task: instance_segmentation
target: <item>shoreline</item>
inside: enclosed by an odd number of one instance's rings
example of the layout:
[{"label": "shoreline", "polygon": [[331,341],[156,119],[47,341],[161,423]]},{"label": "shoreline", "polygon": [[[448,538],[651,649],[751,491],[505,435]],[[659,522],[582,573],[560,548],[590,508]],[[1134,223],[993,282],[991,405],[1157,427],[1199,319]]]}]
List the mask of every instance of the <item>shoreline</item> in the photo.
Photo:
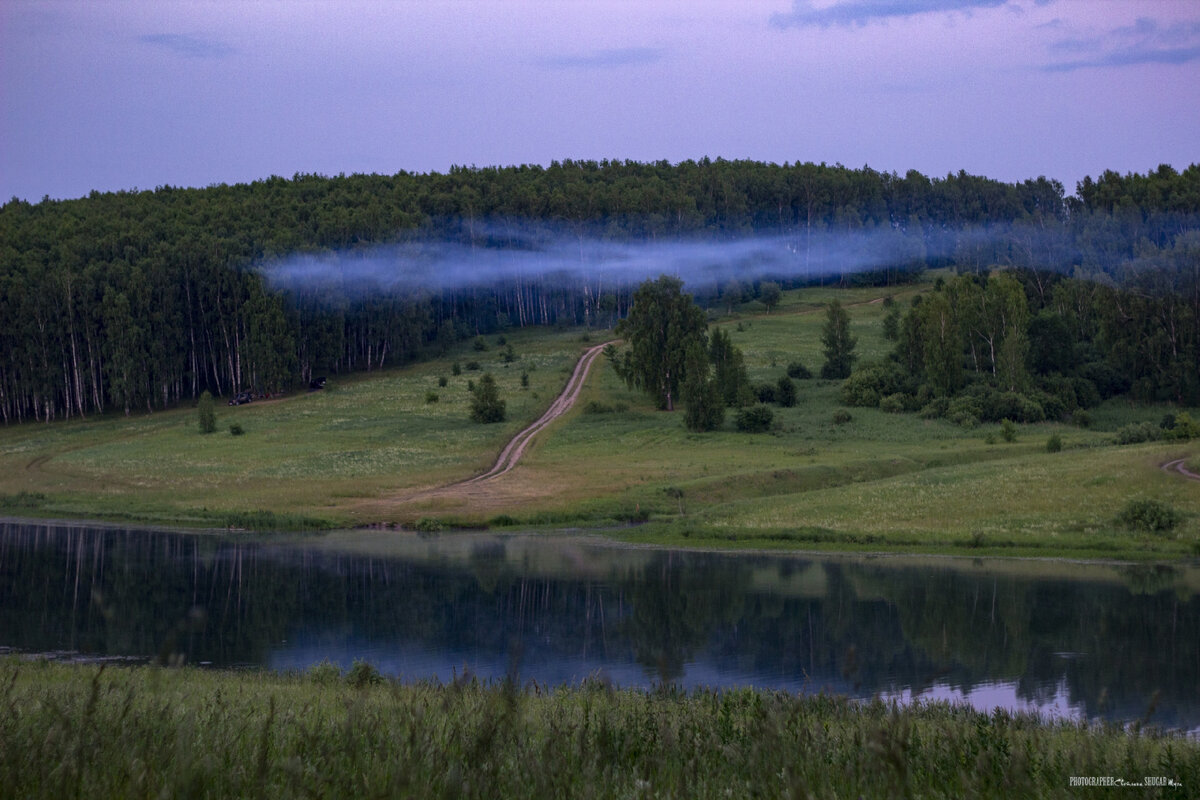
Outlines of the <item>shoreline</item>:
[{"label": "shoreline", "polygon": [[1000,555],[988,552],[958,553],[910,549],[857,549],[836,546],[825,549],[797,547],[755,547],[631,541],[620,536],[620,532],[642,526],[588,528],[584,527],[550,528],[448,528],[433,534],[399,528],[382,529],[364,526],[306,530],[269,531],[240,528],[191,527],[179,525],[152,525],[140,522],[126,522],[85,518],[46,518],[0,515],[0,524],[98,528],[98,529],[249,538],[265,543],[282,544],[300,544],[286,539],[313,539],[337,535],[353,534],[394,537],[405,540],[447,537],[538,537],[585,540],[588,544],[618,549],[706,553],[739,556],[794,556],[812,558],[911,559],[938,559],[950,561],[995,561],[1125,567],[1145,565],[1163,565],[1186,568],[1200,566],[1200,558],[1193,556],[1142,559],[1093,557],[1068,555]]}]

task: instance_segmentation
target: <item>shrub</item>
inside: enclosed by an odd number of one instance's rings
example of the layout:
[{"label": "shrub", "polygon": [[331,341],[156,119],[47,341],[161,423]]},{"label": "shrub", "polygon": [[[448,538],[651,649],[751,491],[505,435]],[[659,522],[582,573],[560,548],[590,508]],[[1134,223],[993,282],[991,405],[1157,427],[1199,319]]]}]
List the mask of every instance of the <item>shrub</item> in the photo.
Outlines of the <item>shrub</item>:
[{"label": "shrub", "polygon": [[245,432],[243,426],[239,423],[235,422],[229,426],[229,431],[231,435],[236,436],[242,436]]},{"label": "shrub", "polygon": [[510,344],[505,349],[502,354],[502,361],[505,363],[510,363],[516,360],[515,352],[512,345]]},{"label": "shrub", "polygon": [[843,425],[849,423],[852,419],[851,413],[844,409],[839,409],[834,412],[832,419],[835,425]]},{"label": "shrub", "polygon": [[934,419],[946,416],[950,403],[949,398],[942,397],[932,399],[920,409],[919,416],[924,419]]},{"label": "shrub", "polygon": [[437,403],[439,400],[439,396],[437,392],[432,391],[428,391],[425,396],[425,402],[428,404]]},{"label": "shrub", "polygon": [[979,425],[982,414],[982,405],[978,398],[970,395],[960,395],[949,402],[945,415],[948,420],[965,428],[973,428]]},{"label": "shrub", "polygon": [[768,431],[773,421],[773,413],[768,406],[760,404],[739,411],[736,418],[736,426],[739,431],[750,433],[758,433]]},{"label": "shrub", "polygon": [[1179,439],[1188,440],[1196,438],[1200,438],[1200,422],[1193,420],[1188,412],[1181,412],[1174,419],[1174,426],[1171,432],[1172,438]]},{"label": "shrub", "polygon": [[1090,427],[1093,421],[1092,416],[1088,411],[1082,409],[1072,413],[1072,421],[1078,426],[1085,429]]},{"label": "shrub", "polygon": [[529,388],[529,376],[527,371],[523,371],[521,375],[520,382],[522,388]]},{"label": "shrub", "polygon": [[1141,423],[1131,423],[1121,427],[1116,433],[1116,442],[1122,445],[1140,443],[1148,441],[1154,441],[1160,438],[1161,432],[1159,428],[1148,422]]},{"label": "shrub", "polygon": [[482,336],[477,336],[473,343],[473,349],[478,352],[483,352],[489,350],[486,342]]},{"label": "shrub", "polygon": [[768,383],[758,384],[754,389],[755,396],[759,403],[767,404],[775,402],[776,398],[776,386]]},{"label": "shrub", "polygon": [[451,367],[452,375],[457,376],[461,374],[462,369],[460,363],[457,361],[453,362]]},{"label": "shrub", "polygon": [[439,519],[430,517],[423,517],[414,522],[414,529],[419,532],[428,533],[433,533],[441,531],[444,527]]},{"label": "shrub", "polygon": [[1056,433],[1051,435],[1047,440],[1046,445],[1046,451],[1049,453],[1056,453],[1061,451],[1063,446],[1062,440],[1060,435]]},{"label": "shrub", "polygon": [[502,335],[497,336],[496,344],[499,346],[504,346],[508,344],[506,336]]},{"label": "shrub", "polygon": [[327,660],[323,661],[310,667],[307,672],[309,679],[316,684],[323,686],[328,686],[333,685],[340,681],[342,677],[342,670],[335,664]]},{"label": "shrub", "polygon": [[879,402],[879,408],[883,411],[889,413],[900,413],[905,411],[906,401],[905,403],[906,395],[899,393],[894,393],[881,398]]},{"label": "shrub", "polygon": [[444,376],[440,376],[438,379],[438,387],[446,387],[448,384],[448,379]]},{"label": "shrub", "polygon": [[898,393],[907,393],[915,388],[900,366],[893,362],[862,363],[844,382],[840,392],[840,399],[843,404],[852,406],[869,407],[877,406],[882,397]]},{"label": "shrub", "polygon": [[207,434],[215,432],[215,415],[214,400],[211,392],[206,390],[201,395],[197,404],[198,423],[199,429],[202,434]]},{"label": "shrub", "polygon": [[481,369],[481,364],[477,361],[468,361],[465,366],[468,371],[477,371]]},{"label": "shrub", "polygon": [[1182,516],[1176,509],[1165,503],[1151,499],[1140,498],[1129,500],[1118,516],[1119,521],[1131,530],[1140,530],[1150,532],[1160,532],[1172,529],[1181,521]]},{"label": "shrub", "polygon": [[794,361],[787,364],[786,372],[788,377],[799,380],[806,380],[813,378],[813,373],[802,363],[798,361]]},{"label": "shrub", "polygon": [[1012,443],[1016,441],[1017,433],[1015,424],[1010,420],[1006,418],[1001,421],[1001,436],[1006,443]]},{"label": "shrub", "polygon": [[791,407],[795,406],[797,401],[795,385],[789,377],[783,376],[777,382],[775,395],[776,401],[780,406],[787,407]]},{"label": "shrub", "polygon": [[347,684],[354,688],[366,688],[370,686],[382,684],[385,679],[374,666],[367,661],[355,660],[346,675]]},{"label": "shrub", "polygon": [[506,514],[500,514],[489,520],[489,525],[495,527],[512,527],[519,524],[518,520],[510,515]]}]

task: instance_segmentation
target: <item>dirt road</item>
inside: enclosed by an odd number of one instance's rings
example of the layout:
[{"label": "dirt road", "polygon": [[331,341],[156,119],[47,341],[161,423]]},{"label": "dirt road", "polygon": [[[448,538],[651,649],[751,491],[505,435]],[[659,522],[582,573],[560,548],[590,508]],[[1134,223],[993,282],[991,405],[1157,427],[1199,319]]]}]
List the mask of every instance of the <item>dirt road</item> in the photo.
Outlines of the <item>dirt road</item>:
[{"label": "dirt road", "polygon": [[1174,471],[1189,479],[1193,480],[1200,481],[1200,475],[1187,469],[1187,459],[1178,459],[1162,464],[1161,467],[1164,471]]},{"label": "dirt road", "polygon": [[493,467],[485,473],[450,486],[456,486],[482,483],[496,479],[515,467],[528,445],[539,432],[572,407],[578,398],[593,362],[611,341],[590,348],[582,355],[564,389],[547,410],[539,419],[516,435],[501,452]]}]

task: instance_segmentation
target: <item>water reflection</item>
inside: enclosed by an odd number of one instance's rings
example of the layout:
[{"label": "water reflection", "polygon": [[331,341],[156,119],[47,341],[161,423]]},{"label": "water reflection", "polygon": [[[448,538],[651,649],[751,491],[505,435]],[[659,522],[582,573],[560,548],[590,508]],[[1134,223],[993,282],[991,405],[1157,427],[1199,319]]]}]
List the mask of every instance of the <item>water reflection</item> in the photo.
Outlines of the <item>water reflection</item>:
[{"label": "water reflection", "polygon": [[138,656],[159,661],[302,668],[326,659],[345,665],[364,658],[392,675],[448,680],[466,670],[486,679],[511,675],[553,685],[599,674],[621,685],[750,685],[798,691],[830,690],[854,695],[964,699],[979,707],[1036,708],[1055,716],[1137,720],[1190,729],[1200,729],[1200,568],[1181,566],[1120,566],[946,559],[719,555],[610,547],[596,541],[525,536],[445,536],[428,539],[381,533],[346,533],[278,545],[163,532],[0,524],[0,646],[38,652],[67,651],[106,657]]}]

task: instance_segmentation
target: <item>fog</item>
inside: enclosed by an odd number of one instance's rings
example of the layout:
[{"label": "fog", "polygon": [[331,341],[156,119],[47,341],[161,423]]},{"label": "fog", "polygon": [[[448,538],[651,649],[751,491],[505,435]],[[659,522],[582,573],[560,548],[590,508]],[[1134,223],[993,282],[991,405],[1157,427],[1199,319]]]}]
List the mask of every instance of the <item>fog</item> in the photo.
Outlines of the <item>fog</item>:
[{"label": "fog", "polygon": [[815,279],[887,268],[903,268],[940,254],[929,252],[921,237],[889,231],[791,233],[786,235],[758,235],[731,239],[693,238],[613,240],[586,233],[576,234],[550,225],[473,224],[469,234],[440,240],[425,239],[332,253],[297,255],[258,266],[273,288],[292,291],[331,292],[349,296],[455,290],[528,282],[574,286],[628,286],[665,273],[682,279],[691,290],[712,289],[734,279],[744,283],[762,279]]}]

